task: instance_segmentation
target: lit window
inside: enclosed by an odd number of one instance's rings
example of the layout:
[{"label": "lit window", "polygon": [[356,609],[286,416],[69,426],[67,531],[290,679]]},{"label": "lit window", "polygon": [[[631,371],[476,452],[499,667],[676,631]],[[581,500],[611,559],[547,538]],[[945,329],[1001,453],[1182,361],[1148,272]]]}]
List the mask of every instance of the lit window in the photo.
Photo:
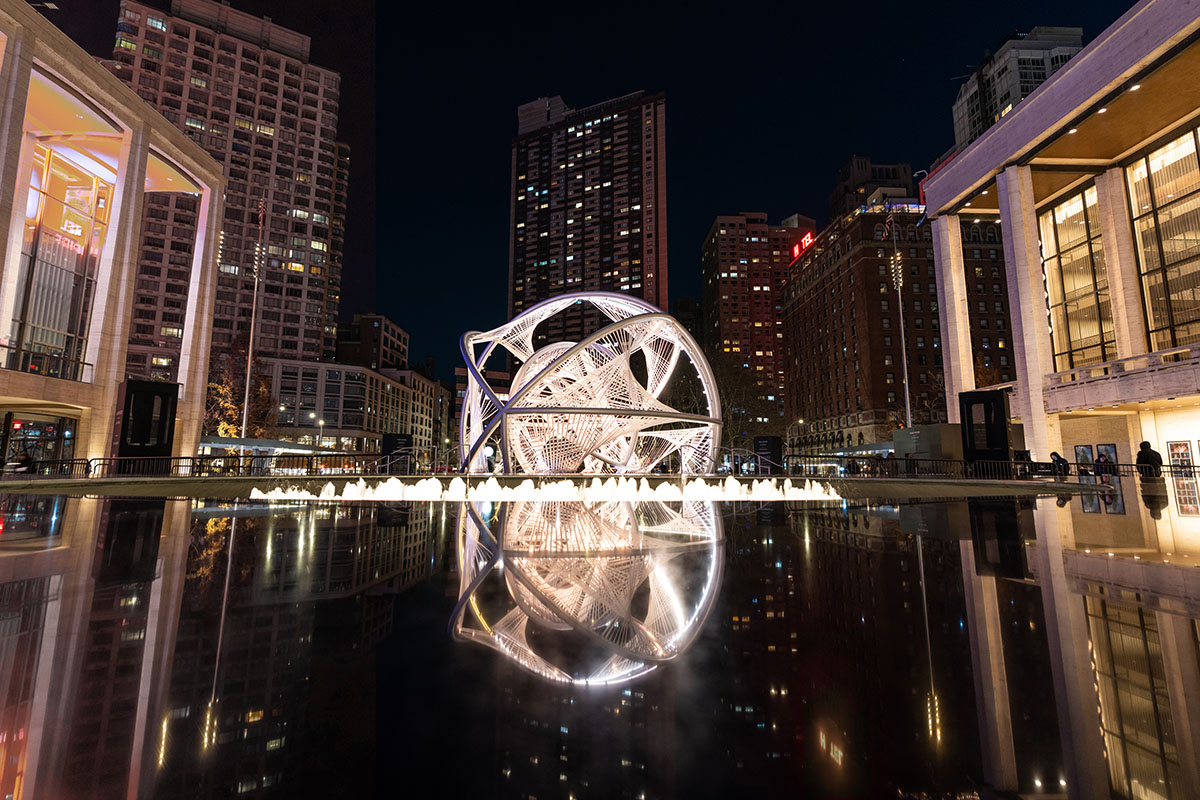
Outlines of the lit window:
[{"label": "lit window", "polygon": [[154,28],[165,32],[167,29],[164,19],[151,16],[146,16],[146,23],[148,27]]}]

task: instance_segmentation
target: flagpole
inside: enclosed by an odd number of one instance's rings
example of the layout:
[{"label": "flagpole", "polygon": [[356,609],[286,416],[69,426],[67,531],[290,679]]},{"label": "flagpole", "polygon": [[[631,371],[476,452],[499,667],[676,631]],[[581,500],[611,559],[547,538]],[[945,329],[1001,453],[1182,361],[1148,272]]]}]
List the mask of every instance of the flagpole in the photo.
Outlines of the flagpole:
[{"label": "flagpole", "polygon": [[897,228],[894,222],[892,209],[889,204],[888,213],[893,241],[892,274],[894,284],[898,295],[900,338],[902,357],[903,380],[905,400],[906,427],[912,428],[912,420],[906,340],[904,320],[904,302],[902,289],[904,281],[902,260],[898,248]]},{"label": "flagpole", "polygon": [[245,455],[245,445],[248,437],[247,433],[254,353],[255,333],[260,272],[263,258],[263,245],[265,206],[264,198],[260,198],[258,212],[258,241],[255,259],[255,267],[251,312],[244,392],[240,435],[242,440],[241,455]]}]

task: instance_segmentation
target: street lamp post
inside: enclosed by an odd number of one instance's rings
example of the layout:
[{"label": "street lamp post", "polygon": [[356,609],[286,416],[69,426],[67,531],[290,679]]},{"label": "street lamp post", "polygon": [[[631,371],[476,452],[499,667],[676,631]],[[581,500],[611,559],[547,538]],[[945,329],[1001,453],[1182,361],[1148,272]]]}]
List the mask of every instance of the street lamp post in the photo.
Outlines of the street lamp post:
[{"label": "street lamp post", "polygon": [[902,289],[904,284],[903,263],[898,247],[896,226],[892,224],[893,252],[891,264],[892,279],[898,295],[899,315],[899,329],[902,357],[902,370],[905,401],[906,427],[912,427],[912,421],[907,354],[904,320],[904,299]]}]

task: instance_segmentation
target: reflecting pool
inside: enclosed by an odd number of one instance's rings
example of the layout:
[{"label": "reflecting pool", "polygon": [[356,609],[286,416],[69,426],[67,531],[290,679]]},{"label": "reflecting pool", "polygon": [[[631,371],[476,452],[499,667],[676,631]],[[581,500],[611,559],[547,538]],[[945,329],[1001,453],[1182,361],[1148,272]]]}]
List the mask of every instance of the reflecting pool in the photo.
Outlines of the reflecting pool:
[{"label": "reflecting pool", "polygon": [[737,504],[632,502],[390,503],[249,502],[0,495],[0,796],[9,797],[715,797],[993,797],[1008,792],[1069,797],[1192,798],[1200,792],[1200,666],[1200,512],[1177,506],[1162,481],[1125,478],[1095,497],[1065,494],[1034,499]]}]

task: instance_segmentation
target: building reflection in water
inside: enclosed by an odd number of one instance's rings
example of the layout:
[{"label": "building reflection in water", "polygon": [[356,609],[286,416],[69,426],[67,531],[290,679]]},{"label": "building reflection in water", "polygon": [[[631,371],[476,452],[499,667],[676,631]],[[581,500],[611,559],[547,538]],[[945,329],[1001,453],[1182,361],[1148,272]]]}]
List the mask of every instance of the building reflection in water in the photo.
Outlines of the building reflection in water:
[{"label": "building reflection in water", "polygon": [[534,674],[551,681],[609,686],[639,677],[683,652],[696,636],[710,612],[719,587],[722,562],[722,526],[714,503],[537,501],[498,504],[467,502],[459,516],[457,555],[460,590],[450,626],[455,637],[487,645]]},{"label": "building reflection in water", "polygon": [[[739,792],[761,796],[894,796],[1017,792],[1072,797],[1189,798],[1200,794],[1200,520],[1156,500],[1171,488],[1127,477],[1098,497],[854,505],[734,507],[535,503],[477,508],[476,542],[453,530],[456,508],[439,505],[210,505],[191,501],[0,496],[0,794],[15,797],[371,796],[383,764],[403,766],[405,752],[439,755],[412,743],[430,728],[400,731],[376,761],[377,722],[417,685],[430,688],[424,724],[465,737],[479,764],[468,778],[434,769],[447,795],[467,781],[488,796],[698,796]],[[444,615],[461,597],[462,627],[501,652],[449,642]],[[398,592],[445,574],[449,596],[433,583],[395,603]],[[404,615],[405,641],[391,635],[396,608]]]},{"label": "building reflection in water", "polygon": [[[0,496],[0,687],[5,701],[0,715],[0,794],[9,797],[181,797],[286,795],[307,777],[311,789],[355,786],[339,769],[356,760],[364,768],[358,780],[369,792],[373,784],[372,742],[360,723],[374,716],[373,675],[337,696],[328,689],[372,674],[374,659],[360,657],[391,632],[391,597],[437,569],[434,531],[446,523],[443,507],[329,506],[193,508],[189,501]],[[306,735],[323,749],[305,754]],[[315,709],[321,725],[311,726],[307,715]],[[348,754],[366,735],[368,747]]]}]

